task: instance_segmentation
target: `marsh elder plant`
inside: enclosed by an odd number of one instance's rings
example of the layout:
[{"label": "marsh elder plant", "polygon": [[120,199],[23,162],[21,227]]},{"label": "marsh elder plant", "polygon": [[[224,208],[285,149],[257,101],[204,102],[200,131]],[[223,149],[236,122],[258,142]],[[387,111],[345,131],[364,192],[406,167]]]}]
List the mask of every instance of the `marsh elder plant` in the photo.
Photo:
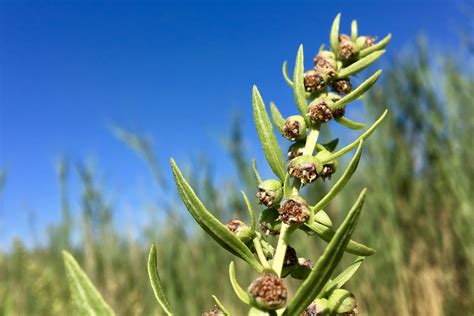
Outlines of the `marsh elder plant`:
[{"label": "marsh elder plant", "polygon": [[[284,118],[274,103],[270,103],[271,120],[258,88],[254,85],[252,97],[254,118],[257,131],[267,161],[275,177],[271,179],[262,179],[254,161],[253,168],[258,189],[255,195],[264,210],[257,215],[247,194],[242,190],[243,199],[247,206],[250,222],[246,223],[240,219],[233,219],[225,225],[209,212],[184,177],[175,161],[171,158],[171,166],[178,191],[189,212],[205,232],[221,246],[253,268],[258,275],[245,289],[238,281],[233,262],[229,265],[230,282],[238,299],[248,306],[248,315],[354,315],[358,312],[355,296],[342,286],[354,275],[366,256],[374,254],[375,250],[351,239],[359,218],[366,194],[365,188],[361,192],[339,227],[335,228],[324,208],[339,194],[356,170],[361,156],[363,144],[387,115],[387,110],[354,141],[341,149],[337,149],[337,139],[324,144],[318,142],[321,127],[332,120],[346,128],[358,130],[365,128],[364,124],[350,120],[345,115],[345,109],[348,104],[362,97],[374,84],[381,75],[380,69],[353,89],[351,77],[368,67],[384,54],[384,48],[390,40],[390,35],[377,42],[373,36],[359,36],[357,22],[352,22],[350,35],[339,34],[340,15],[336,15],[330,33],[330,50],[322,46],[314,58],[314,67],[305,72],[303,46],[299,46],[292,81],[288,74],[286,61],[283,65],[283,76],[292,89],[299,114]],[[102,315],[114,314],[71,255],[65,252],[64,258],[73,301],[81,314]],[[292,235],[299,229],[329,244],[315,262],[299,257],[296,250],[290,244]],[[157,270],[157,250],[153,244],[149,252],[148,265],[149,277],[156,299],[167,315],[175,315],[168,300]],[[317,185],[338,173],[341,174],[326,194],[312,206],[300,194],[304,186]],[[338,275],[332,276],[345,252],[356,255],[356,259]],[[214,294],[215,307],[202,315],[231,315],[226,308]],[[292,143],[288,150],[286,160],[276,137],[274,128],[286,139]],[[338,171],[338,159],[356,149],[346,169],[342,172]],[[290,297],[286,285],[288,277],[301,281],[295,293]]]}]

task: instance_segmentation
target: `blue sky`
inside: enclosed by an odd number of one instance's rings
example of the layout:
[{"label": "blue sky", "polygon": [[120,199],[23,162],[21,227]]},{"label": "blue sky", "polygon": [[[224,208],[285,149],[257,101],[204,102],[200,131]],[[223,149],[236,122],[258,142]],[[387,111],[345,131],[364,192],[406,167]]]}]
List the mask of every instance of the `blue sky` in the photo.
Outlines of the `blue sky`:
[{"label": "blue sky", "polygon": [[[286,115],[294,114],[292,95],[281,77],[281,62],[288,59],[292,65],[298,45],[303,42],[307,56],[312,56],[323,41],[327,43],[330,24],[338,11],[343,13],[342,28],[348,31],[351,19],[358,19],[360,32],[381,37],[391,31],[393,38],[386,59],[401,49],[413,44],[419,34],[425,34],[435,48],[454,48],[457,42],[455,37],[462,20],[467,20],[462,1],[331,1],[186,2],[94,1],[75,2],[71,1],[34,2],[0,1],[0,168],[7,170],[7,182],[0,204],[0,246],[9,242],[14,235],[32,239],[27,222],[33,213],[40,239],[44,237],[44,227],[59,220],[58,186],[55,165],[59,157],[64,154],[74,162],[92,158],[104,180],[112,188],[110,193],[119,212],[118,218],[126,219],[121,206],[139,203],[140,196],[155,193],[149,172],[140,160],[110,133],[110,125],[115,124],[143,133],[154,139],[155,149],[165,173],[169,176],[168,159],[173,156],[181,163],[189,161],[203,151],[216,161],[219,176],[226,173],[229,163],[219,139],[228,132],[232,112],[241,111],[249,150],[263,163],[253,127],[251,109],[251,87],[256,82],[266,102],[274,99]],[[73,208],[77,209],[79,185],[72,179]]]}]

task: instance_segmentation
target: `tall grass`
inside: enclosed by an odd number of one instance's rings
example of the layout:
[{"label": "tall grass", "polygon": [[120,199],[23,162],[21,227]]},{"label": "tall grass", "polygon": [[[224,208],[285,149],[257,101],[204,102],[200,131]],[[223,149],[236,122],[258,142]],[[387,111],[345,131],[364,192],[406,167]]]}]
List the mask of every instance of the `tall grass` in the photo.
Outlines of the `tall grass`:
[{"label": "tall grass", "polygon": [[[337,218],[340,210],[347,208],[361,186],[368,186],[372,195],[366,202],[363,225],[358,228],[355,237],[379,251],[366,262],[350,285],[351,291],[356,295],[363,315],[474,315],[474,216],[472,191],[474,175],[474,155],[473,148],[474,122],[472,56],[462,67],[448,55],[433,57],[433,53],[421,47],[395,59],[384,75],[383,84],[366,101],[368,110],[379,114],[386,105],[392,113],[367,143],[364,160],[353,182],[327,211]],[[177,199],[153,207],[153,212],[160,212],[164,217],[151,216],[148,224],[137,239],[112,223],[114,210],[92,169],[81,165],[73,167],[65,160],[59,164],[58,179],[61,195],[62,222],[49,230],[49,246],[26,249],[20,240],[15,240],[10,250],[0,254],[0,315],[64,315],[72,312],[60,254],[61,248],[69,248],[118,315],[160,315],[148,284],[145,266],[147,249],[150,242],[158,244],[159,265],[168,295],[178,315],[195,315],[212,306],[211,298],[201,293],[216,293],[238,315],[243,312],[226,280],[229,256],[198,230],[185,228],[193,223]],[[214,181],[211,162],[205,160],[200,163],[200,176],[190,174],[203,201],[225,222],[234,216],[245,217],[243,202],[238,194],[239,183],[228,179]],[[142,156],[149,165],[159,188],[168,194],[174,194],[171,186],[164,179],[149,144],[142,138],[117,128],[114,133]],[[242,135],[237,121],[231,135],[228,148],[242,181],[252,186],[251,168],[242,145]],[[82,183],[82,195],[79,213],[72,214],[67,183],[71,172],[78,173]],[[238,265],[239,279],[251,279],[251,272]],[[307,195],[321,194],[327,187],[321,187]],[[228,194],[215,194],[224,185]],[[301,232],[294,241],[308,237]],[[322,250],[323,243],[311,245]]]}]

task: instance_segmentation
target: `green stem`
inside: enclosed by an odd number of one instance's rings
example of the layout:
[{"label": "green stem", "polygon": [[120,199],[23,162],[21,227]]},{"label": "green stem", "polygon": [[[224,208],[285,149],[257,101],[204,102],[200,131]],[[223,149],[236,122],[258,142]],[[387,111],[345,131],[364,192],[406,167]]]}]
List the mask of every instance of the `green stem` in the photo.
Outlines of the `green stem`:
[{"label": "green stem", "polygon": [[264,268],[264,269],[269,268],[270,268],[270,265],[267,260],[262,248],[261,243],[258,237],[255,237],[253,240],[253,244],[254,244],[257,255]]},{"label": "green stem", "polygon": [[279,277],[281,277],[282,270],[287,247],[289,243],[289,238],[292,230],[290,230],[290,226],[288,224],[282,223],[282,226],[281,226],[279,238],[277,246],[273,260],[273,264],[272,267]]},{"label": "green stem", "polygon": [[305,146],[303,150],[303,155],[312,155],[317,144],[317,143],[319,136],[319,131],[320,125],[318,124],[312,129],[311,130],[306,140]]}]

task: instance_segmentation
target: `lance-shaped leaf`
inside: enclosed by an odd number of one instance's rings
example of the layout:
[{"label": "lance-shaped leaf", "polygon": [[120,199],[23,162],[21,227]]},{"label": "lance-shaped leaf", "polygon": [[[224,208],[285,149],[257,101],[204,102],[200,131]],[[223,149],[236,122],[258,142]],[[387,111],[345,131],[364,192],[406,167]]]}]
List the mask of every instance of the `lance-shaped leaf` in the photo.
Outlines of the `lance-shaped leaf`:
[{"label": "lance-shaped leaf", "polygon": [[253,159],[252,162],[252,167],[255,179],[257,183],[258,186],[262,181],[262,179],[259,173],[257,168],[257,164],[255,159]]},{"label": "lance-shaped leaf", "polygon": [[298,289],[293,297],[284,313],[286,316],[298,315],[313,301],[322,290],[337,266],[341,259],[359,218],[366,192],[365,188],[359,196],[356,202],[333,237],[321,256],[315,264],[314,268],[306,279]]},{"label": "lance-shaped leaf", "polygon": [[373,45],[367,48],[363,49],[359,52],[359,57],[361,58],[367,56],[373,52],[383,49],[389,43],[391,39],[391,34],[388,34],[387,36],[380,41]]},{"label": "lance-shaped leaf", "polygon": [[246,304],[249,305],[251,300],[248,293],[240,286],[237,280],[235,273],[235,268],[234,263],[232,260],[229,265],[229,276],[231,284],[234,290],[234,291],[239,299]]},{"label": "lance-shaped leaf", "polygon": [[[355,141],[334,153],[332,154],[328,160],[329,161],[336,159],[340,157],[350,151],[358,145],[360,141],[365,141],[373,132],[384,119],[388,113],[388,110],[385,110],[381,116],[375,121],[373,125],[357,138]],[[323,161],[322,163],[326,162],[327,161]]]},{"label": "lance-shaped leaf", "polygon": [[157,258],[156,249],[153,243],[150,248],[147,265],[148,273],[151,285],[156,299],[167,315],[172,316],[173,314],[171,310],[171,307],[167,298],[164,291],[157,267]]},{"label": "lance-shaped leaf", "polygon": [[282,73],[285,80],[289,86],[293,88],[294,85],[292,80],[290,78],[287,68],[287,61],[284,61],[282,67]]},{"label": "lance-shaped leaf", "polygon": [[321,298],[326,296],[327,294],[335,289],[340,288],[352,278],[352,277],[358,269],[364,260],[365,258],[364,256],[360,256],[354,261],[353,261],[351,265],[343,271],[335,278],[327,283],[324,289],[318,296],[318,298]]},{"label": "lance-shaped leaf", "polygon": [[337,14],[334,20],[333,21],[330,33],[330,44],[333,51],[336,55],[337,56],[339,48],[339,30],[341,13]]},{"label": "lance-shaped leaf", "polygon": [[76,308],[79,315],[98,315],[111,316],[115,314],[105,301],[76,261],[70,253],[63,251],[63,258],[70,291],[72,300]]},{"label": "lance-shaped leaf", "polygon": [[342,108],[348,104],[349,103],[355,100],[365,93],[366,91],[372,87],[380,76],[382,72],[381,70],[378,70],[355,89],[348,94],[343,98],[340,99],[334,103],[331,107],[331,109],[338,109]]},{"label": "lance-shaped leaf", "polygon": [[285,161],[277,140],[262,98],[256,86],[254,86],[252,99],[253,103],[253,109],[254,119],[260,141],[266,158],[273,172],[277,176],[283,181],[286,174]]},{"label": "lance-shaped leaf", "polygon": [[314,214],[314,221],[315,221],[324,225],[328,227],[332,227],[333,226],[332,222],[330,218],[326,212],[322,210],[321,210]]},{"label": "lance-shaped leaf", "polygon": [[[331,152],[336,148],[339,142],[339,139],[337,138],[326,143],[321,145],[322,146],[327,150]],[[319,143],[318,145],[320,145]]]},{"label": "lance-shaped leaf", "polygon": [[362,123],[356,122],[346,118],[347,117],[340,117],[335,119],[335,121],[341,125],[342,125],[350,129],[356,130],[365,128],[366,125]]},{"label": "lance-shaped leaf", "polygon": [[351,24],[351,39],[354,43],[355,42],[358,36],[358,24],[356,20],[353,20]]},{"label": "lance-shaped leaf", "polygon": [[371,65],[373,63],[382,56],[385,52],[385,50],[381,50],[372,53],[362,58],[350,65],[341,69],[338,73],[337,76],[339,78],[345,78],[349,76],[357,73]]},{"label": "lance-shaped leaf", "polygon": [[307,109],[308,105],[306,99],[306,93],[304,85],[304,54],[303,45],[300,45],[297,54],[295,66],[294,71],[294,95],[295,101],[299,111],[305,119],[307,126],[310,126],[310,122],[307,113]]},{"label": "lance-shaped leaf", "polygon": [[[323,240],[326,242],[330,242],[335,235],[335,231],[329,227],[317,221],[315,221],[310,223],[306,223],[305,226],[315,233]],[[346,246],[345,251],[352,254],[362,256],[368,256],[372,255],[376,252],[374,249],[355,241],[351,240]]]},{"label": "lance-shaped leaf", "polygon": [[222,312],[225,316],[230,316],[230,314],[229,312],[225,307],[215,295],[212,295],[212,297],[216,305]]},{"label": "lance-shaped leaf", "polygon": [[180,195],[189,212],[200,226],[217,242],[228,251],[244,260],[250,265],[258,271],[262,271],[262,267],[245,244],[240,240],[207,210],[183,176],[181,172],[173,159],[171,159],[171,164],[175,182],[177,186]]},{"label": "lance-shaped leaf", "polygon": [[246,204],[248,211],[250,222],[250,226],[252,233],[255,232],[256,226],[256,220],[255,213],[251,204],[245,192],[243,191],[241,191],[242,194]]},{"label": "lance-shaped leaf", "polygon": [[282,132],[285,122],[285,120],[276,106],[273,102],[270,102],[270,108],[272,120],[275,127],[281,132]]},{"label": "lance-shaped leaf", "polygon": [[329,203],[344,187],[354,173],[357,168],[361,156],[363,141],[360,141],[358,148],[356,152],[342,175],[332,187],[326,195],[314,205],[311,209],[314,213],[318,212],[327,206]]}]

